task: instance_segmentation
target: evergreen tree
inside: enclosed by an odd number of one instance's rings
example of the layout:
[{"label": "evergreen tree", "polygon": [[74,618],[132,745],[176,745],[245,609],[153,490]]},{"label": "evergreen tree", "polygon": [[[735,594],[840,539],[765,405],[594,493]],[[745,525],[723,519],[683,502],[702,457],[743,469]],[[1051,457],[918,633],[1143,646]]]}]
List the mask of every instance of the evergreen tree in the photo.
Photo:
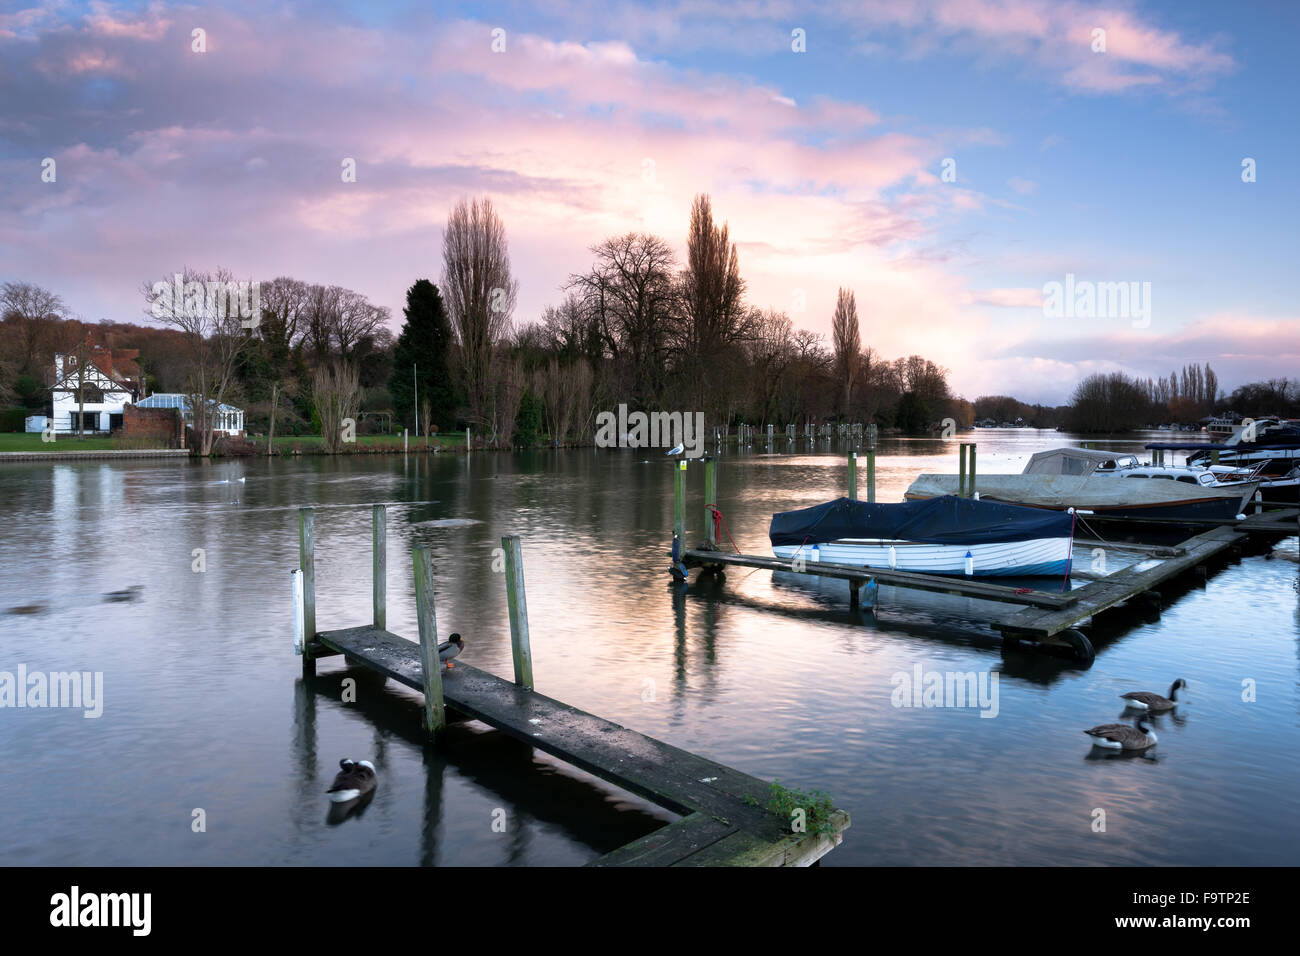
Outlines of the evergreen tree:
[{"label": "evergreen tree", "polygon": [[453,426],[456,400],[449,371],[449,351],[452,340],[452,331],[439,290],[430,280],[419,279],[408,290],[404,311],[405,321],[394,350],[392,373],[389,386],[398,420],[414,432],[416,417],[414,371],[418,371],[418,390],[420,403],[430,401],[433,421],[444,432]]}]

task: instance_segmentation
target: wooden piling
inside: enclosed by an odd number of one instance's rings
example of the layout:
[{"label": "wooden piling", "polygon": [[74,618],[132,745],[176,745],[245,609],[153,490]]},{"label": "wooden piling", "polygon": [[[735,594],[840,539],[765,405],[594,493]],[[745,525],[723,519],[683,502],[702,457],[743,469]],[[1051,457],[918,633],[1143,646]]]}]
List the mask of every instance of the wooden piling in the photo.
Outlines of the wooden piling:
[{"label": "wooden piling", "polygon": [[509,619],[510,623],[515,684],[529,690],[533,690],[533,677],[525,587],[522,566],[521,540],[519,536],[513,535],[501,538],[505,554],[505,568]]},{"label": "wooden piling", "polygon": [[968,473],[969,489],[967,497],[974,497],[976,489],[976,444],[969,442],[969,464]]},{"label": "wooden piling", "polygon": [[386,629],[386,507],[380,503],[372,506],[372,587],[373,623],[376,628]]},{"label": "wooden piling", "polygon": [[303,676],[315,676],[315,661],[311,653],[311,646],[316,634],[316,610],[314,580],[314,509],[309,507],[299,508],[299,527],[300,567],[302,571],[303,609],[303,630],[305,638],[302,658]]},{"label": "wooden piling", "polygon": [[875,503],[876,497],[875,450],[867,450],[866,455],[867,479],[867,502]]},{"label": "wooden piling", "polygon": [[674,536],[685,548],[684,513],[684,481],[687,462],[682,459],[674,469]]},{"label": "wooden piling", "polygon": [[959,472],[958,497],[966,497],[966,442],[959,444]]},{"label": "wooden piling", "polygon": [[848,497],[853,500],[857,500],[857,455],[856,451],[850,451],[848,458]]},{"label": "wooden piling", "polygon": [[717,540],[713,510],[717,504],[716,460],[710,457],[705,459],[704,467],[705,473],[705,512],[704,516],[706,533],[706,540],[710,546],[717,547]]},{"label": "wooden piling", "polygon": [[428,546],[416,546],[413,550],[413,560],[423,688],[425,709],[425,728],[435,736],[445,730],[446,720],[441,669],[442,665],[439,657],[431,554]]}]

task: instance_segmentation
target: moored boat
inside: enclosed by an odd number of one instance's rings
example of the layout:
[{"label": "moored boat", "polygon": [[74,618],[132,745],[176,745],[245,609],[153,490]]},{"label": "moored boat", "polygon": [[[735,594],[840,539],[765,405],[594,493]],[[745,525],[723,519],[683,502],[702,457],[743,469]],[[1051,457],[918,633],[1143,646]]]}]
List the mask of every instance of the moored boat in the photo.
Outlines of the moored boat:
[{"label": "moored boat", "polygon": [[[1231,519],[1244,512],[1259,485],[1258,481],[1201,484],[1198,478],[1189,474],[1186,483],[1170,473],[1171,480],[1132,481],[1124,476],[1147,477],[1135,456],[1101,450],[1064,447],[1034,454],[1021,474],[978,474],[974,490],[982,499],[1037,508],[1063,510],[1074,509],[1132,521]],[[906,499],[922,500],[958,492],[959,475],[922,474],[907,488]]]},{"label": "moored boat", "polygon": [[1073,525],[1073,515],[953,496],[942,496],[923,501],[878,503],[842,498],[814,507],[774,514],[769,533],[774,555],[784,559],[834,563],[890,570],[972,576],[1017,576],[1064,575],[1068,573]]}]

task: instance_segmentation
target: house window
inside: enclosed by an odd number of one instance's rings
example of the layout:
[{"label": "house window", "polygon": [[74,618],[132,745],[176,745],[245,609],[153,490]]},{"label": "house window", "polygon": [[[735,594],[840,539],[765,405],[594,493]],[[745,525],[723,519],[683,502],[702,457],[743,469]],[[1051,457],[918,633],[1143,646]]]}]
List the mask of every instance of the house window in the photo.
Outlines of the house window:
[{"label": "house window", "polygon": [[81,386],[81,401],[85,403],[102,403],[104,399],[102,390],[98,386],[91,384],[85,384]]}]

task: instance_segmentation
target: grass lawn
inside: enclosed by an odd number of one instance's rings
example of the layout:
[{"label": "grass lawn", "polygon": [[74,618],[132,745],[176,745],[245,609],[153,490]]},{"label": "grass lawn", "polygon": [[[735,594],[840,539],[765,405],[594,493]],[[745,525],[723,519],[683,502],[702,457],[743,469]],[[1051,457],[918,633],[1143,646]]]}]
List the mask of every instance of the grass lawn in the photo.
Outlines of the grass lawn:
[{"label": "grass lawn", "polygon": [[[274,441],[274,446],[278,453],[288,453],[296,444],[304,451],[315,451],[323,445],[323,437],[318,435],[282,436],[277,435]],[[358,435],[356,441],[357,446],[390,448],[396,450],[402,449],[403,440],[401,434],[395,435]],[[463,432],[450,432],[437,435],[430,439],[428,446],[440,445],[444,447],[465,446],[465,436]],[[408,441],[408,448],[413,451],[424,447],[426,439],[409,436]],[[249,435],[249,440],[265,448],[266,439],[264,435],[259,437]]]},{"label": "grass lawn", "polygon": [[42,433],[0,433],[0,452],[46,452],[50,453],[105,450],[114,450],[116,446],[113,439],[109,437],[87,437],[79,440],[74,436],[61,436],[52,442],[42,442]]},{"label": "grass lawn", "polygon": [[[41,433],[0,433],[0,452],[43,452],[52,454],[82,451],[117,450],[119,446],[112,437],[89,437],[79,440],[73,436],[61,436],[52,442],[43,442]],[[318,435],[277,436],[273,442],[278,453],[288,455],[296,444],[305,453],[320,452],[324,439]],[[402,435],[365,435],[357,437],[357,446],[385,448],[396,451],[402,449]],[[449,448],[466,444],[464,432],[451,432],[435,436],[429,443],[430,450],[436,444]],[[425,447],[425,439],[410,437],[408,447],[413,452],[421,450]],[[264,450],[266,440],[264,436],[248,438]]]}]

